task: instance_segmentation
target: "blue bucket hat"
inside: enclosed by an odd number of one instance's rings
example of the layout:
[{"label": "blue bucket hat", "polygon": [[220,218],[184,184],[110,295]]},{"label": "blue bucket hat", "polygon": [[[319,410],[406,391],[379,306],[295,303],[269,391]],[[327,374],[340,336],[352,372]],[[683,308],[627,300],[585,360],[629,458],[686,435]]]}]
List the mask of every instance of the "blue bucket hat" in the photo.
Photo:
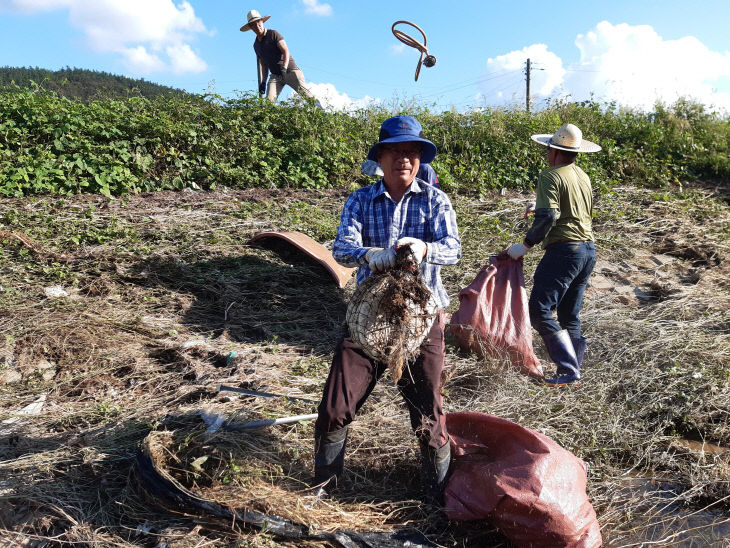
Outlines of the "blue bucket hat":
[{"label": "blue bucket hat", "polygon": [[423,144],[423,148],[421,158],[421,163],[429,163],[434,159],[437,152],[436,145],[423,137],[422,126],[414,117],[406,115],[400,115],[387,119],[382,123],[379,136],[379,142],[372,146],[369,151],[367,158],[368,160],[377,161],[378,146],[388,143],[413,142],[419,142]]}]

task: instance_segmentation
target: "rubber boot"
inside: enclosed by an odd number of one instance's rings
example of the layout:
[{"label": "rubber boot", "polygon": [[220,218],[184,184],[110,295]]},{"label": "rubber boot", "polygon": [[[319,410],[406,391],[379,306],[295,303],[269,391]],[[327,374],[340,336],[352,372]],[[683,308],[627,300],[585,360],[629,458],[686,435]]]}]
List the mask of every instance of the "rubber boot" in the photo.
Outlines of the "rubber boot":
[{"label": "rubber boot", "polygon": [[579,367],[582,367],[587,341],[585,337],[579,336],[581,337],[575,338],[571,337],[571,341],[574,349]]},{"label": "rubber boot", "polygon": [[545,380],[544,382],[549,385],[556,386],[571,384],[578,384],[580,380],[580,366],[569,334],[565,329],[558,332],[542,336],[546,346],[549,356],[557,365],[556,376]]},{"label": "rubber boot", "polygon": [[450,442],[448,440],[441,448],[436,449],[423,442],[420,442],[422,474],[422,481],[424,486],[426,503],[435,506],[443,506],[443,494],[447,481],[449,468],[451,460]]},{"label": "rubber boot", "polygon": [[315,434],[315,456],[313,484],[317,489],[317,496],[323,496],[331,489],[336,486],[337,480],[342,473],[344,468],[344,457],[347,438],[348,427],[331,432],[323,434]]}]

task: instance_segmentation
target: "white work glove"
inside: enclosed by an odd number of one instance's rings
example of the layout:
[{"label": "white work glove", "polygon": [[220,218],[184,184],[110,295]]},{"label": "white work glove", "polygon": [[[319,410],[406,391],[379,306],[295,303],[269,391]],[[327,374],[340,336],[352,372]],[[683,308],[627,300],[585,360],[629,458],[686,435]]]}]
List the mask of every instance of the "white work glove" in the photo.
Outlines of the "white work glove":
[{"label": "white work glove", "polygon": [[524,220],[528,218],[530,214],[535,213],[535,206],[536,206],[535,202],[527,202],[525,207],[524,218]]},{"label": "white work glove", "polygon": [[519,244],[514,244],[508,248],[507,253],[512,259],[516,260],[524,256],[531,248],[523,243],[517,243]]},{"label": "white work glove", "polygon": [[365,257],[368,263],[369,268],[374,272],[380,272],[386,269],[391,268],[395,265],[396,251],[392,248],[387,249],[379,248],[372,248],[367,251]]},{"label": "white work glove", "polygon": [[400,239],[396,243],[395,248],[398,249],[403,246],[409,245],[411,249],[415,256],[418,265],[425,258],[427,247],[426,243],[419,239],[410,237],[405,237]]}]

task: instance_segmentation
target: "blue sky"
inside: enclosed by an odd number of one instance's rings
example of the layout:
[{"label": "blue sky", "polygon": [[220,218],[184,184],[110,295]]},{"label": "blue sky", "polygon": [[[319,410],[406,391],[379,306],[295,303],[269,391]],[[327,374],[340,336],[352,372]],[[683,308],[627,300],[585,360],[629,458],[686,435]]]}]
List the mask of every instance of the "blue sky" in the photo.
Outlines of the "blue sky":
[{"label": "blue sky", "polygon": [[[525,105],[524,63],[529,56],[533,64],[531,95],[534,106],[559,96],[581,101],[590,97],[638,108],[651,108],[656,100],[672,103],[679,97],[691,96],[707,104],[730,111],[730,56],[727,23],[730,19],[730,0],[705,0],[695,3],[668,0],[615,0],[608,2],[489,1],[381,0],[281,0],[248,4],[229,0],[0,0],[0,65],[41,67],[55,70],[66,66],[90,69],[137,77],[194,92],[214,91],[227,97],[256,90],[253,32],[239,32],[249,8],[272,16],[265,26],[280,30],[314,94],[331,108],[352,108],[374,101],[387,105],[413,100],[436,109],[468,109],[485,106]],[[429,51],[438,57],[435,68],[422,68],[418,82],[413,81],[419,52],[404,46],[390,33],[393,21],[407,18],[422,27],[427,34]],[[418,32],[403,28],[417,38]]]}]

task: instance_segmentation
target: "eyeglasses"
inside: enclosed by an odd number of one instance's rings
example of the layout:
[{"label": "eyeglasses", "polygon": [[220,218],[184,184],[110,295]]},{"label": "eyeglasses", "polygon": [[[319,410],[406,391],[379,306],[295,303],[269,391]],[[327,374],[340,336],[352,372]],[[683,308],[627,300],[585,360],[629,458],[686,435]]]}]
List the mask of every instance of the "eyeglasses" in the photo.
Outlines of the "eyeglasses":
[{"label": "eyeglasses", "polygon": [[382,151],[392,155],[396,158],[402,157],[410,159],[420,158],[422,151],[421,147],[416,147],[398,148],[391,146],[383,145],[381,147]]}]

